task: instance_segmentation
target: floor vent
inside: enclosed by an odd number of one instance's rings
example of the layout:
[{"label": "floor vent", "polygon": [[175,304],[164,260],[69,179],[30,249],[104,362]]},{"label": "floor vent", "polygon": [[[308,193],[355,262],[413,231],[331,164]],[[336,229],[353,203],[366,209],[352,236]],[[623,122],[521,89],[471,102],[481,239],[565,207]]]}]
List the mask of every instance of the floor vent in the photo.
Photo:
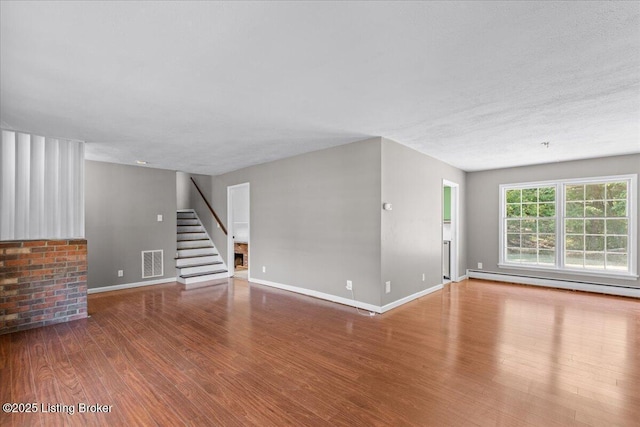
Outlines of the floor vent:
[{"label": "floor vent", "polygon": [[142,251],[142,278],[147,278],[158,277],[163,276],[163,250],[155,250],[153,251]]}]

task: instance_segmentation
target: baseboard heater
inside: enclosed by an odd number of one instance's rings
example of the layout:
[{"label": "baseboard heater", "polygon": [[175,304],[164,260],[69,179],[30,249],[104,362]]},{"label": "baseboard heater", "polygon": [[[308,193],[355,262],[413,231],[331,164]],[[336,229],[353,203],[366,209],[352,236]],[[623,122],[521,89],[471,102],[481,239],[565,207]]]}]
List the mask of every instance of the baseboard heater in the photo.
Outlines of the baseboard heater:
[{"label": "baseboard heater", "polygon": [[579,281],[579,280],[547,278],[535,276],[511,274],[507,273],[490,272],[479,270],[472,270],[470,269],[466,271],[469,278],[473,278],[521,284],[548,287],[563,289],[584,291],[621,296],[640,298],[640,288],[629,286]]}]

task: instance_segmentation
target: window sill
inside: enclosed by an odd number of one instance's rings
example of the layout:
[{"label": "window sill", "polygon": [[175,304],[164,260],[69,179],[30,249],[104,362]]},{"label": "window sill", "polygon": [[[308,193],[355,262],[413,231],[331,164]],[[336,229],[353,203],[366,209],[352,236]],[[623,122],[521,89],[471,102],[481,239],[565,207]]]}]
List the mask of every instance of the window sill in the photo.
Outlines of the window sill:
[{"label": "window sill", "polygon": [[548,267],[528,265],[518,264],[511,264],[499,263],[498,266],[500,268],[518,270],[546,271],[560,274],[564,274],[585,276],[607,278],[627,280],[637,280],[639,275],[625,272],[624,273],[604,272],[589,270],[562,269],[554,267]]}]

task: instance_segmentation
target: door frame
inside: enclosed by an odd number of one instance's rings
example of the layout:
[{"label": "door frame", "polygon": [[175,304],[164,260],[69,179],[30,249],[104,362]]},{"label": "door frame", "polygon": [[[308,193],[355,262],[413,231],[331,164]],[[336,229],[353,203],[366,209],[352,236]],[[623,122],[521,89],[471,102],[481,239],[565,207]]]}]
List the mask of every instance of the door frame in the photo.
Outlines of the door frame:
[{"label": "door frame", "polygon": [[251,258],[250,254],[251,250],[250,238],[251,234],[250,203],[250,182],[229,186],[227,188],[227,221],[228,226],[227,243],[227,258],[228,260],[227,267],[230,277],[233,277],[235,273],[235,262],[234,235],[235,231],[234,229],[233,206],[233,196],[234,190],[244,187],[247,187],[249,195],[248,205],[249,215],[247,242],[248,250],[248,255],[249,260],[248,265],[248,277],[251,277]]},{"label": "door frame", "polygon": [[[451,282],[455,282],[459,281],[458,273],[459,249],[459,230],[460,224],[459,209],[460,205],[459,198],[460,188],[459,184],[449,180],[443,179],[442,186],[442,199],[444,202],[444,187],[446,186],[451,188],[451,204],[450,208],[451,214],[451,233],[450,256],[450,270],[449,274]],[[444,241],[444,226],[443,209],[441,209],[441,221],[442,227],[441,240]],[[444,253],[442,253],[442,260],[444,256]],[[440,277],[444,277],[442,273]]]}]

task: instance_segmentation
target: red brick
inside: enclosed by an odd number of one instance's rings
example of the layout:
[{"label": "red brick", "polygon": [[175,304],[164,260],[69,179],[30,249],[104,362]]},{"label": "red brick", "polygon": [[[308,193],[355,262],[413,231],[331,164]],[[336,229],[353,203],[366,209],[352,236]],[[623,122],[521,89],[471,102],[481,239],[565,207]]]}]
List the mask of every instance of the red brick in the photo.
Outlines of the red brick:
[{"label": "red brick", "polygon": [[22,246],[22,242],[0,242],[0,253],[5,253],[6,248],[7,249],[14,248],[21,248]]},{"label": "red brick", "polygon": [[6,312],[9,313],[20,313],[27,312],[31,311],[31,307],[28,303],[27,305],[19,306],[15,308],[10,308],[6,309]]},{"label": "red brick", "polygon": [[9,308],[5,309],[7,313],[23,313],[26,311],[31,311],[31,306],[27,304],[28,305],[17,306],[19,307]]},{"label": "red brick", "polygon": [[18,302],[16,301],[10,301],[12,302],[8,302],[0,303],[0,309],[10,309],[17,308],[18,306]]},{"label": "red brick", "polygon": [[79,260],[75,261],[67,261],[67,265],[70,267],[76,267],[85,268],[86,266],[85,267],[86,262],[84,261]]},{"label": "red brick", "polygon": [[8,267],[21,266],[25,266],[29,264],[30,260],[28,259],[18,259],[14,260],[7,260],[4,264]]},{"label": "red brick", "polygon": [[[30,319],[20,319],[17,317],[14,319],[6,319],[7,325],[8,327],[21,325],[25,323],[30,323],[29,320]],[[14,315],[17,316],[17,315],[18,314]]]},{"label": "red brick", "polygon": [[23,242],[19,241],[7,241],[5,242],[0,242],[0,249],[17,247],[21,247]]},{"label": "red brick", "polygon": [[51,280],[46,280],[35,282],[33,283],[31,287],[34,288],[36,288],[49,289],[49,286],[53,286],[55,283],[55,281],[50,279]]},{"label": "red brick", "polygon": [[68,261],[67,264],[70,267],[79,267],[82,269],[86,269],[86,261],[80,260],[76,261]]},{"label": "red brick", "polygon": [[30,319],[26,318],[18,318],[11,320],[7,320],[6,323],[7,327],[17,326],[20,325],[28,323],[30,323]]},{"label": "red brick", "polygon": [[32,248],[32,253],[42,253],[53,252],[55,251],[55,247],[51,246],[53,247],[36,247]]},{"label": "red brick", "polygon": [[21,267],[6,267],[8,268],[4,268],[0,274],[0,279],[10,278],[17,277],[17,273],[21,270]]},{"label": "red brick", "polygon": [[73,245],[58,245],[55,247],[55,251],[58,252],[64,252],[72,250],[76,250],[77,247]]},{"label": "red brick", "polygon": [[53,269],[46,268],[44,269],[40,269],[31,271],[31,275],[34,277],[40,277],[53,274]]},{"label": "red brick", "polygon": [[25,247],[44,246],[46,245],[46,241],[41,240],[37,240],[35,241],[28,241],[22,242],[22,246]]},{"label": "red brick", "polygon": [[86,276],[87,272],[86,251],[86,240],[75,240],[71,242],[64,240],[47,241],[3,242],[0,246],[1,259],[0,288],[0,334],[67,321],[71,318],[80,319],[87,317]]},{"label": "red brick", "polygon": [[56,302],[54,301],[50,302],[45,302],[40,304],[36,304],[32,306],[32,309],[36,310],[47,309],[45,308],[55,307]]}]

